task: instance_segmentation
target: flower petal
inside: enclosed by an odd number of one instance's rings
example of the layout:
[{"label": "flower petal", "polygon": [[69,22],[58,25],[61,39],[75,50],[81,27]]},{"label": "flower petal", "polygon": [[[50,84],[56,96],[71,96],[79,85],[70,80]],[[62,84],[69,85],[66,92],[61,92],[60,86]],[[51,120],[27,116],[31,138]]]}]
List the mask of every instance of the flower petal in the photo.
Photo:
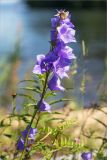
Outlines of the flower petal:
[{"label": "flower petal", "polygon": [[64,91],[65,90],[61,85],[60,79],[59,79],[55,74],[49,82],[48,81],[48,86],[50,90],[60,90]]},{"label": "flower petal", "polygon": [[[40,105],[39,110],[43,112],[45,111],[50,112],[51,112],[51,107],[48,103],[43,100],[42,99],[42,103]],[[39,100],[38,104],[38,106],[40,102]]]}]

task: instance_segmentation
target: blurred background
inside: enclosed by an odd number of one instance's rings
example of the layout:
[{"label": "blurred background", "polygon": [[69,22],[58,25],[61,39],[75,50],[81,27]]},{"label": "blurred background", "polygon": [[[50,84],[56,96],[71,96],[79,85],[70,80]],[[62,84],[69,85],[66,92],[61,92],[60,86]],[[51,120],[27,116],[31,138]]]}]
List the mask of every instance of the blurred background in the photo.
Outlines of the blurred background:
[{"label": "blurred background", "polygon": [[[56,14],[56,9],[64,9],[68,10],[71,14],[71,21],[75,24],[77,44],[71,44],[71,45],[77,58],[77,60],[72,67],[70,75],[72,76],[69,80],[65,79],[63,82],[64,86],[72,89],[60,94],[59,97],[63,95],[64,97],[72,99],[76,103],[78,107],[96,107],[103,103],[107,103],[107,63],[106,40],[106,0],[92,0],[88,1],[70,0],[63,1],[59,0],[55,1],[50,0],[46,1],[29,0],[0,0],[0,107],[7,107],[11,106],[12,95],[16,92],[19,81],[25,79],[32,79],[32,69],[36,61],[36,54],[46,54],[49,50],[50,45],[49,45],[51,25],[50,19]],[[18,106],[22,100],[19,97],[18,102]],[[62,106],[62,104],[59,105]]]}]

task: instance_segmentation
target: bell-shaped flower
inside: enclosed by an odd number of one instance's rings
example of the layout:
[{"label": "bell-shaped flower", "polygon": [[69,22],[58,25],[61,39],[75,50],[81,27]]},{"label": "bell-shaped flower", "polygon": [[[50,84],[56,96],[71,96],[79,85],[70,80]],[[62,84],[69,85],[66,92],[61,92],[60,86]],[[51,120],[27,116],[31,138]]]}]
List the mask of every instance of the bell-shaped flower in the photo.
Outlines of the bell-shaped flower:
[{"label": "bell-shaped flower", "polygon": [[56,91],[54,90],[58,91],[62,90],[62,91],[66,90],[61,86],[60,78],[59,80],[58,76],[55,75],[49,80],[48,85],[48,86],[50,90],[52,90]]},{"label": "bell-shaped flower", "polygon": [[39,101],[37,105],[38,107],[39,105],[39,109],[41,112],[48,111],[46,112],[51,112],[51,107],[46,101],[42,100],[42,102]]},{"label": "bell-shaped flower", "polygon": [[76,40],[74,36],[75,36],[75,30],[74,29],[69,27],[69,25],[65,24],[60,25],[62,26],[57,27],[58,35],[58,39],[60,39],[65,43],[76,42]]},{"label": "bell-shaped flower", "polygon": [[53,54],[53,52],[48,53],[45,57],[45,55],[38,55],[37,58],[37,64],[34,66],[33,73],[38,74],[42,74],[52,69],[53,65],[53,61],[55,61],[57,57],[55,56],[57,55]]},{"label": "bell-shaped flower", "polygon": [[86,152],[82,153],[82,154],[81,156],[83,160],[92,160],[92,153],[90,152]]},{"label": "bell-shaped flower", "polygon": [[54,68],[53,71],[56,75],[62,79],[62,78],[67,77],[68,79],[68,76],[67,72],[68,72],[70,68],[69,64],[70,66],[71,60],[70,59],[60,58],[54,62],[53,64]]},{"label": "bell-shaped flower", "polygon": [[[44,74],[42,73],[46,72],[46,68],[44,63],[43,63],[45,59],[45,55],[40,54],[42,55],[37,55],[37,64],[34,66],[33,73],[38,74]],[[44,65],[43,66],[43,64],[44,64]]]},{"label": "bell-shaped flower", "polygon": [[67,59],[75,59],[76,58],[74,54],[72,53],[73,51],[73,49],[68,46],[66,46],[62,48],[58,53],[59,56]]},{"label": "bell-shaped flower", "polygon": [[24,148],[24,140],[21,138],[20,138],[17,143],[17,150],[22,151]]}]

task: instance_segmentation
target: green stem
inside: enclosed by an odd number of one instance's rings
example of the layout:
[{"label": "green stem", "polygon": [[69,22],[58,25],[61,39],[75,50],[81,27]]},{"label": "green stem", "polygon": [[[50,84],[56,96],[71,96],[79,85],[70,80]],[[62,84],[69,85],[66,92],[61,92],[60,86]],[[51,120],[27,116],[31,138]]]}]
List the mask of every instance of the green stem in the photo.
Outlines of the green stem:
[{"label": "green stem", "polygon": [[35,128],[37,128],[38,123],[40,119],[40,110],[38,113],[38,117],[36,123]]},{"label": "green stem", "polygon": [[16,95],[12,95],[12,114],[14,115],[15,114],[16,106]]},{"label": "green stem", "polygon": [[[38,111],[38,108],[40,108],[40,106],[44,97],[46,90],[47,83],[49,74],[49,72],[47,73],[46,74],[45,82],[42,93],[41,98],[38,105],[37,104],[37,109],[35,110],[30,123],[29,126],[28,132],[24,143],[24,150],[23,150],[21,155],[20,160],[23,160],[23,157],[26,149],[26,145],[27,143],[28,137],[30,130],[31,127],[35,117]],[[39,117],[36,124],[36,128],[37,126],[39,121]],[[39,112],[40,114],[40,111]]]},{"label": "green stem", "polygon": [[[53,151],[50,157],[51,160],[52,156],[55,160],[57,151],[54,152]],[[54,139],[52,143],[53,146],[54,144],[54,143],[57,138],[59,134],[59,131],[54,138]]]},{"label": "green stem", "polygon": [[35,111],[32,118],[30,123],[29,126],[28,132],[26,137],[25,140],[24,144],[24,148],[21,155],[20,160],[24,159],[23,158],[24,153],[25,153],[27,141],[28,139],[28,137],[30,130],[32,124],[37,112],[37,110],[35,110]]}]

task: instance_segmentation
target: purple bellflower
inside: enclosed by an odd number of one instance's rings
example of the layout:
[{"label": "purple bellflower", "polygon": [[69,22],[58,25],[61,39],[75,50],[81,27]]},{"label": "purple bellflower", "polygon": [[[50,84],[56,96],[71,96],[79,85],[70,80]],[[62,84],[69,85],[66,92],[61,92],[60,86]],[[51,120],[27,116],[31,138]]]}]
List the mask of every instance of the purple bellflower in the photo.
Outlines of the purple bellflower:
[{"label": "purple bellflower", "polygon": [[90,152],[86,152],[82,153],[82,154],[81,156],[83,160],[92,160],[92,153]]},{"label": "purple bellflower", "polygon": [[37,55],[37,64],[34,66],[33,73],[38,74],[44,74],[42,73],[46,72],[46,71],[45,63],[43,68],[43,62],[45,59],[45,55],[40,54],[42,55]]},{"label": "purple bellflower", "polygon": [[[48,103],[43,100],[41,101],[43,102],[41,102],[39,110],[42,112],[47,111],[47,112],[51,112],[51,107]],[[38,104],[38,106],[40,102],[39,100]]]},{"label": "purple bellflower", "polygon": [[70,65],[70,60],[66,61],[66,59],[63,59],[59,58],[58,60],[54,62],[53,67],[54,65],[54,71],[53,69],[54,74],[55,74],[62,79],[65,77],[69,78],[68,77],[67,72],[68,72],[70,67],[69,68],[68,62]]},{"label": "purple bellflower", "polygon": [[76,40],[74,36],[75,36],[75,30],[71,28],[66,24],[62,24],[61,26],[57,27],[58,35],[59,40],[60,39],[65,43],[76,42]]},{"label": "purple bellflower", "polygon": [[21,137],[19,140],[18,138],[17,146],[17,150],[22,151],[24,148],[24,141]]},{"label": "purple bellflower", "polygon": [[76,58],[74,54],[72,53],[73,51],[73,49],[68,46],[65,46],[65,47],[61,49],[58,53],[59,57],[62,57],[66,59],[75,59]]},{"label": "purple bellflower", "polygon": [[34,66],[33,73],[38,74],[42,74],[49,71],[50,70],[52,70],[53,64],[53,63],[57,58],[58,57],[55,53],[51,52],[50,52],[46,55],[38,55],[37,58],[37,64]]},{"label": "purple bellflower", "polygon": [[26,147],[26,150],[29,150],[30,145],[32,144],[35,138],[36,132],[37,134],[37,129],[35,128],[30,127],[30,131],[29,128],[29,126],[27,126],[27,128],[23,131],[22,131],[21,135],[18,140],[17,145],[17,150],[21,151],[25,148],[24,147],[25,140],[28,134],[28,139]]},{"label": "purple bellflower", "polygon": [[64,91],[65,89],[61,86],[60,82],[60,78],[59,80],[58,76],[54,75],[50,81],[48,82],[48,86],[50,90],[55,90],[53,91],[57,90],[55,91],[60,90]]}]

